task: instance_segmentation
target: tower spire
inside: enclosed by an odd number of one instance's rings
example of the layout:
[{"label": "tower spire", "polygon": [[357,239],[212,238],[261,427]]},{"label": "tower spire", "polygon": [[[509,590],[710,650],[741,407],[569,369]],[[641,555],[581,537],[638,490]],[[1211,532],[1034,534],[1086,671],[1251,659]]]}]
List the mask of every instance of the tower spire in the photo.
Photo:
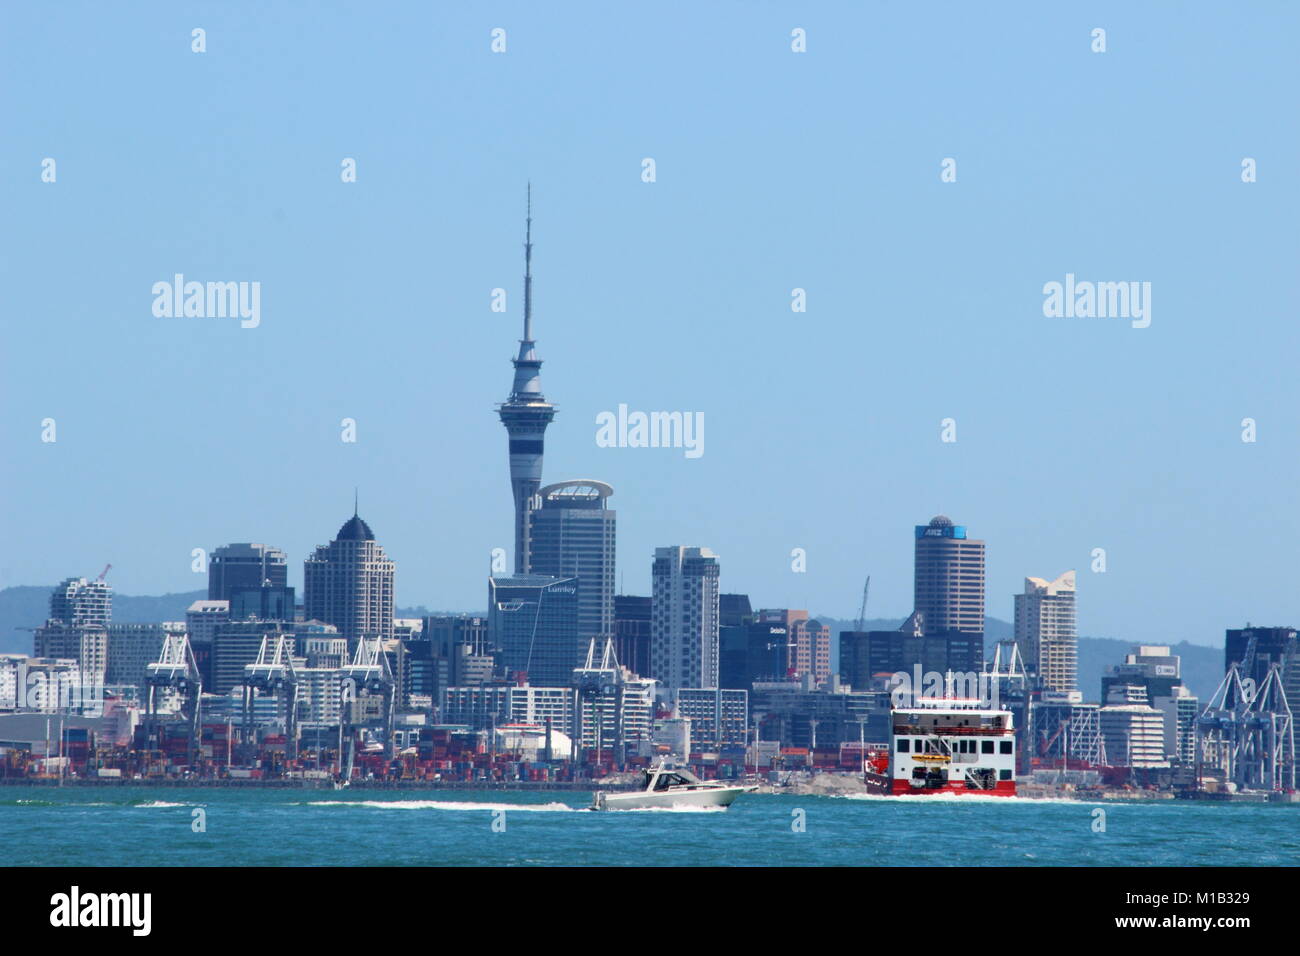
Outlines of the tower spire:
[{"label": "tower spire", "polygon": [[525,260],[526,267],[524,281],[524,341],[532,342],[531,325],[531,252],[532,248],[531,237],[531,182],[527,183],[527,193]]}]

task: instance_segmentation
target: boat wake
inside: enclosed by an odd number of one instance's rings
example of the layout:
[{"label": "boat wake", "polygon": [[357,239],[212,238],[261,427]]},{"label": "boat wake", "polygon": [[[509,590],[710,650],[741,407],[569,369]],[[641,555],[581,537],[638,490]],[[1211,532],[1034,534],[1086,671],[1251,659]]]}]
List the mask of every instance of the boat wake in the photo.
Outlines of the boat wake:
[{"label": "boat wake", "polygon": [[539,804],[417,800],[363,800],[341,801],[310,801],[307,806],[331,806],[360,807],[391,810],[436,810],[470,812],[496,811],[549,812],[570,812],[579,809],[559,802]]}]

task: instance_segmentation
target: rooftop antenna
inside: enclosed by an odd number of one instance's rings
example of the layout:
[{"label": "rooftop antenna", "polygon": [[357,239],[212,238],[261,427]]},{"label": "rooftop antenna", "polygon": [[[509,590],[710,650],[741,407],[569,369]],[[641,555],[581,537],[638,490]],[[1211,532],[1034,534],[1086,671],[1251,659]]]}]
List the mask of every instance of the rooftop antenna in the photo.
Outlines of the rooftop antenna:
[{"label": "rooftop antenna", "polygon": [[358,507],[359,497],[358,488],[354,485],[354,517],[358,517]]},{"label": "rooftop antenna", "polygon": [[531,182],[529,181],[527,187],[527,204],[525,254],[526,268],[524,280],[524,341],[532,341],[531,330],[531,252],[532,248],[531,237]]}]

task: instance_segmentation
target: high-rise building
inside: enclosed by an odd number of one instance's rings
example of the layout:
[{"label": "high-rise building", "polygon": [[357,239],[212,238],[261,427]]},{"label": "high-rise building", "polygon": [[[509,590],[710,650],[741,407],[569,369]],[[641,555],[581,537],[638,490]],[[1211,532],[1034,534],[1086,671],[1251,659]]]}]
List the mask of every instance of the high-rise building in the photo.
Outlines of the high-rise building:
[{"label": "high-rise building", "polygon": [[983,659],[985,564],[985,542],[967,538],[967,528],[955,524],[946,516],[938,515],[926,525],[915,526],[914,610],[922,614],[926,636],[932,638],[946,637],[956,644],[951,656],[961,658],[973,647],[981,664]]},{"label": "high-rise building", "polygon": [[1026,577],[1024,593],[1015,595],[1014,608],[1014,636],[1026,668],[1039,689],[1065,692],[1077,690],[1076,576],[1070,569],[1051,581],[1035,577]]},{"label": "high-rise building", "polygon": [[614,599],[615,609],[615,652],[624,666],[637,675],[650,674],[650,655],[652,600],[649,596],[616,595]]},{"label": "high-rise building", "polygon": [[353,649],[361,637],[393,638],[395,564],[385,554],[366,522],[354,513],[328,546],[319,546],[304,564],[304,618],[334,625]]},{"label": "high-rise building", "polygon": [[[273,641],[282,636],[289,639],[290,652],[294,653],[295,646],[292,625],[281,621],[269,621],[243,620],[217,626],[213,641],[211,671],[211,693],[222,695],[229,694],[234,687],[243,685],[245,677],[245,667],[256,662],[264,638],[269,638]],[[210,691],[206,682],[203,690]]]},{"label": "high-rise building", "polygon": [[256,590],[267,587],[284,589],[287,585],[287,556],[278,548],[259,543],[232,543],[213,549],[208,562],[208,600],[231,600],[235,590]]},{"label": "high-rise building", "polygon": [[498,650],[501,665],[510,679],[521,673],[526,674],[529,683],[543,687],[568,687],[574,669],[585,656],[587,644],[578,637],[577,610],[577,582],[575,578],[541,575],[517,575],[511,577],[489,578],[489,639]]},{"label": "high-rise building", "polygon": [[187,627],[181,622],[162,623],[122,623],[109,625],[106,683],[116,685],[131,685],[144,688],[148,665],[158,661],[164,643],[169,635],[184,635]]},{"label": "high-rise building", "polygon": [[555,406],[547,402],[541,390],[540,377],[541,360],[537,357],[532,333],[531,254],[531,192],[530,188],[526,223],[524,297],[524,327],[517,357],[513,361],[515,372],[511,393],[507,401],[498,406],[498,414],[509,435],[509,456],[512,492],[515,510],[514,554],[516,575],[530,573],[529,515],[541,482],[545,431],[555,414]]},{"label": "high-rise building", "polygon": [[36,657],[77,661],[80,678],[91,684],[105,681],[108,667],[108,628],[111,622],[112,588],[102,580],[88,581],[84,578],[69,578],[60,583],[50,597],[50,619],[34,632],[34,653]]},{"label": "high-rise building", "polygon": [[539,493],[540,506],[530,512],[529,548],[530,552],[529,573],[572,578],[578,581],[578,627],[580,640],[603,639],[614,634],[615,531],[616,513],[605,503],[614,490],[607,483],[593,480],[573,480],[546,486]]},{"label": "high-rise building", "polygon": [[786,629],[786,658],[785,667],[789,676],[795,679],[811,676],[814,688],[823,684],[830,679],[830,653],[831,635],[829,627],[816,620],[810,620],[806,610],[796,609],[764,609],[759,612],[758,620],[760,624],[778,624]]},{"label": "high-rise building", "polygon": [[927,633],[954,631],[984,634],[985,542],[968,538],[966,527],[956,525],[946,516],[938,515],[926,525],[915,527],[914,610],[922,612]]},{"label": "high-rise building", "polygon": [[67,578],[56,587],[50,598],[50,619],[75,627],[83,626],[106,627],[111,623],[112,609],[112,587],[102,580],[88,581],[84,578]]},{"label": "high-rise building", "polygon": [[681,688],[712,689],[719,686],[720,668],[719,626],[720,618],[719,564],[716,555],[706,548],[676,546],[656,549],[652,572],[651,675],[660,682],[661,691],[673,695]]},{"label": "high-rise building", "polygon": [[857,691],[886,686],[893,675],[904,674],[914,683],[918,667],[924,680],[926,675],[968,675],[982,671],[983,649],[982,635],[951,631],[932,633],[925,627],[923,615],[916,611],[895,631],[841,631],[840,636],[840,679]]},{"label": "high-rise building", "polygon": [[1278,664],[1283,680],[1283,688],[1292,709],[1300,709],[1300,662],[1300,640],[1295,627],[1253,627],[1248,624],[1244,629],[1227,629],[1225,636],[1225,672],[1234,664],[1238,665],[1241,678],[1254,680],[1256,688],[1262,688],[1271,667]]}]

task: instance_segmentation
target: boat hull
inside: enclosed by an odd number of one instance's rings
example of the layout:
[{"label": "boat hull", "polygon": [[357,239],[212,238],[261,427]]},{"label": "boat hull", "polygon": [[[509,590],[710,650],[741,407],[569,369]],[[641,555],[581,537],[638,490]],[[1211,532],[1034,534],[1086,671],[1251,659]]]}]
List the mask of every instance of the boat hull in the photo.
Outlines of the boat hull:
[{"label": "boat hull", "polygon": [[952,794],[972,796],[992,796],[1013,797],[1017,794],[1015,781],[997,781],[993,789],[976,789],[967,787],[961,782],[950,782],[939,788],[914,788],[906,779],[892,780],[885,775],[868,772],[865,776],[864,781],[867,791],[872,794],[887,796],[923,796],[939,794]]},{"label": "boat hull", "polygon": [[615,793],[598,792],[594,795],[593,810],[626,810],[727,807],[741,794],[750,789],[745,787],[712,787],[659,793],[649,792]]}]

